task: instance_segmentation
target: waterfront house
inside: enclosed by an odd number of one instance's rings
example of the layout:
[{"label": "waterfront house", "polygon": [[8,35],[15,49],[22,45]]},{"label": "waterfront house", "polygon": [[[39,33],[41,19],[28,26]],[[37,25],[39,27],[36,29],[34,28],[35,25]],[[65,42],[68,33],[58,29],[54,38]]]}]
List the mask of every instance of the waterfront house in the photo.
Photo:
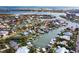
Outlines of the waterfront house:
[{"label": "waterfront house", "polygon": [[56,49],[56,53],[69,53],[69,50],[68,50],[64,47],[57,46],[59,47]]},{"label": "waterfront house", "polygon": [[67,41],[62,41],[58,44],[61,44],[67,46]]},{"label": "waterfront house", "polygon": [[27,44],[29,47],[33,46],[31,42],[27,42]]},{"label": "waterfront house", "polygon": [[43,50],[41,51],[46,52],[46,49],[44,48],[41,49]]},{"label": "waterfront house", "polygon": [[29,50],[27,46],[21,46],[23,47],[19,47],[15,53],[29,53],[30,50]]},{"label": "waterfront house", "polygon": [[64,39],[68,41],[70,40],[70,36],[62,35],[64,36],[58,36],[62,39]]},{"label": "waterfront house", "polygon": [[64,35],[68,36],[72,36],[74,34],[70,32],[65,32]]}]

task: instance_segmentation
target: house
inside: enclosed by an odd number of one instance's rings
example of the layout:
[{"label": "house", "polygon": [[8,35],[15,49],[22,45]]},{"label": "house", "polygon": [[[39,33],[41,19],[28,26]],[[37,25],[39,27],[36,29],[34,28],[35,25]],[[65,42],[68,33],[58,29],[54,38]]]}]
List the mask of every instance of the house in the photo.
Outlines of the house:
[{"label": "house", "polygon": [[40,52],[40,48],[39,46],[36,50],[36,53],[42,53]]},{"label": "house", "polygon": [[41,51],[46,52],[46,49],[44,48],[41,49],[43,50]]},{"label": "house", "polygon": [[33,46],[31,42],[27,42],[28,47],[29,46]]},{"label": "house", "polygon": [[57,46],[59,47],[56,49],[56,53],[69,53],[69,50],[68,50],[64,47]]},{"label": "house", "polygon": [[29,53],[30,50],[29,50],[27,46],[22,46],[24,47],[19,47],[15,53]]},{"label": "house", "polygon": [[56,22],[55,21],[55,25],[60,25],[60,23]]},{"label": "house", "polygon": [[76,14],[75,13],[67,12],[66,11],[66,16],[68,19],[75,18]]},{"label": "house", "polygon": [[66,46],[67,46],[67,41],[63,41],[61,42],[59,43]]},{"label": "house", "polygon": [[68,36],[72,36],[73,34],[70,32],[65,32],[64,35]]},{"label": "house", "polygon": [[10,32],[1,30],[0,32],[0,36],[4,36],[8,35],[8,33]]},{"label": "house", "polygon": [[14,41],[10,41],[10,43],[9,41],[10,47],[14,48],[15,50],[19,48],[19,47],[18,43]]},{"label": "house", "polygon": [[29,35],[29,32],[23,32],[24,35],[27,36]]},{"label": "house", "polygon": [[32,33],[34,31],[30,30],[29,29],[29,33]]},{"label": "house", "polygon": [[58,36],[61,38],[66,40],[70,40],[70,36],[63,35],[65,36]]},{"label": "house", "polygon": [[6,26],[0,24],[0,28],[6,28]]}]

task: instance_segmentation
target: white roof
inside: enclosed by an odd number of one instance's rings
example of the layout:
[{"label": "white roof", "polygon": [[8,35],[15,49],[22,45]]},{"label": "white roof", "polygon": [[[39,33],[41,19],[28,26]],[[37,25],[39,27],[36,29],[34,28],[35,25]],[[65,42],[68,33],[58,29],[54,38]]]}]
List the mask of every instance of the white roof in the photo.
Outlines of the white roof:
[{"label": "white roof", "polygon": [[32,44],[30,43],[32,42],[27,42],[28,45]]},{"label": "white roof", "polygon": [[32,33],[32,30],[29,30],[30,33]]},{"label": "white roof", "polygon": [[68,50],[64,47],[59,47],[56,51],[56,53],[63,53],[67,52],[68,54],[69,50]]},{"label": "white roof", "polygon": [[44,48],[41,49],[44,51],[46,51],[46,49]]},{"label": "white roof", "polygon": [[70,36],[74,35],[70,32],[65,32],[64,35]]},{"label": "white roof", "polygon": [[65,36],[67,35],[63,36],[61,36],[59,37],[67,40],[70,40],[70,36]]},{"label": "white roof", "polygon": [[29,48],[28,50],[27,46],[23,46],[23,47],[18,48],[16,52],[17,53],[28,53],[29,52]]},{"label": "white roof", "polygon": [[8,31],[0,31],[0,35],[7,35],[8,33]]},{"label": "white roof", "polygon": [[57,23],[56,21],[55,24],[59,25],[58,21]]},{"label": "white roof", "polygon": [[64,41],[60,42],[60,44],[62,44],[66,45],[67,41]]},{"label": "white roof", "polygon": [[22,33],[25,35],[26,35],[30,34],[27,32]]},{"label": "white roof", "polygon": [[79,16],[78,12],[76,15],[77,16]]},{"label": "white roof", "polygon": [[31,42],[27,42],[27,45],[32,46],[33,46]]}]

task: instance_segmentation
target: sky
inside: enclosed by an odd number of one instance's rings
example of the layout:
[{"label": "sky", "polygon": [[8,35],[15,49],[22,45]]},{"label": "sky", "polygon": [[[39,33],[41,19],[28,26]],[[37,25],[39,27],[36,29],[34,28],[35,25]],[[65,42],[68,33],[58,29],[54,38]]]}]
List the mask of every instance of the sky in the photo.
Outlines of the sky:
[{"label": "sky", "polygon": [[1,0],[0,2],[0,6],[17,6],[15,5],[20,6],[79,6],[79,4],[78,0]]}]

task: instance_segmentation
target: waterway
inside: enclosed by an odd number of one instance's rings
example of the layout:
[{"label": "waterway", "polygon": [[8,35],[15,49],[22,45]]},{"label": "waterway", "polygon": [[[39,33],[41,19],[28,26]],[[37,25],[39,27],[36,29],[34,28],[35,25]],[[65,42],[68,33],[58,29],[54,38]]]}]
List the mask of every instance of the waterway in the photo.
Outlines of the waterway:
[{"label": "waterway", "polygon": [[43,34],[36,38],[37,39],[33,41],[33,44],[37,47],[46,47],[49,43],[51,39],[57,37],[58,36],[58,32],[59,33],[65,29],[65,28],[73,26],[73,27],[77,27],[75,26],[79,27],[79,24],[74,22],[72,22],[60,17],[60,15],[66,15],[62,13],[58,14],[60,13],[51,13],[51,15],[54,15],[58,18],[62,20],[67,21],[65,22],[69,24],[65,26],[64,26],[54,29],[48,33]]}]

